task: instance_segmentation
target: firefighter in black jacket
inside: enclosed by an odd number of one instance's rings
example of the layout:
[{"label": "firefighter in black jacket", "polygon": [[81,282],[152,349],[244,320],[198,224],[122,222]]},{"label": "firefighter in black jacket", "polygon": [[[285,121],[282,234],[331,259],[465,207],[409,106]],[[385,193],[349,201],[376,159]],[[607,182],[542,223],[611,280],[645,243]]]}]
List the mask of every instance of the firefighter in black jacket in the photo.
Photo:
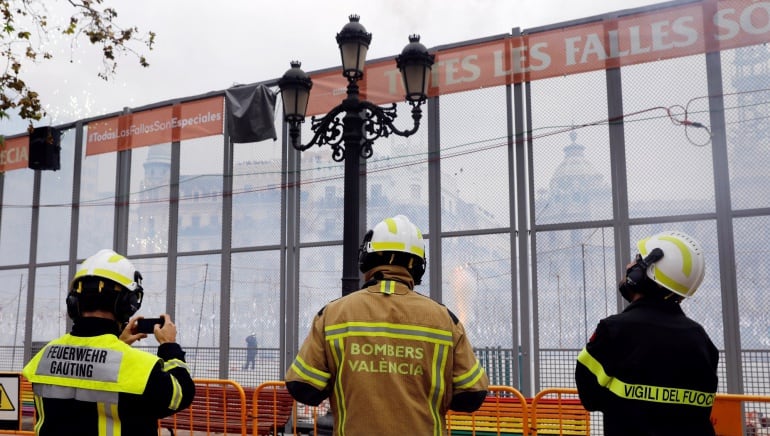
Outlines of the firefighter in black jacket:
[{"label": "firefighter in black jacket", "polygon": [[601,320],[588,343],[578,356],[575,377],[581,401],[586,410],[603,412],[605,436],[647,436],[680,435],[713,436],[715,432],[710,417],[717,386],[718,351],[701,325],[686,316],[678,303],[696,291],[704,277],[704,255],[698,242],[680,231],[661,233],[638,242],[639,254],[627,268],[626,277],[619,286],[620,293],[630,303],[623,312]]},{"label": "firefighter in black jacket", "polygon": [[176,328],[168,315],[163,315],[164,325],[154,324],[154,335],[159,344],[157,356],[131,347],[130,344],[147,336],[136,329],[138,317],[130,318],[139,309],[143,295],[141,275],[129,260],[111,250],[105,249],[86,259],[79,267],[71,283],[66,302],[68,314],[74,322],[71,332],[48,343],[24,368],[23,375],[32,382],[37,415],[36,434],[42,436],[105,436],[109,435],[144,436],[158,436],[158,419],[175,413],[189,406],[195,394],[195,386],[184,359],[185,353],[176,342]]}]

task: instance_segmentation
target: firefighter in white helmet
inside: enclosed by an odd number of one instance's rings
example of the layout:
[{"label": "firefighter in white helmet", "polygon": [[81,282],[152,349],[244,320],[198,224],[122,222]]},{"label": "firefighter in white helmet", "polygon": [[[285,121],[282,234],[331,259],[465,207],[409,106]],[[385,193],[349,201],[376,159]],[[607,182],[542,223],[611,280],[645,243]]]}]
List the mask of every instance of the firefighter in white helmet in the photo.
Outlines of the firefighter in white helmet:
[{"label": "firefighter in white helmet", "polygon": [[470,412],[479,408],[487,394],[488,377],[476,358],[462,325],[454,314],[442,305],[414,291],[414,285],[420,283],[426,267],[424,240],[420,231],[406,216],[399,215],[382,221],[366,234],[360,249],[359,264],[365,280],[363,289],[329,303],[315,316],[309,333],[285,377],[289,392],[301,403],[316,405],[328,397],[334,415],[334,435],[392,434],[437,435],[446,434],[445,415],[448,409]]},{"label": "firefighter in white helmet", "polygon": [[140,307],[143,296],[142,277],[129,259],[105,248],[85,260],[79,267],[70,285],[66,301],[68,314],[74,322],[71,332],[46,344],[23,369],[24,376],[32,382],[37,415],[36,434],[42,436],[104,436],[109,435],[158,436],[158,419],[175,413],[191,405],[195,392],[195,386],[184,359],[185,353],[176,342],[176,327],[167,313],[163,315],[163,325],[155,324],[153,333],[158,343],[157,356],[131,347],[132,343],[148,335],[137,330],[137,323],[141,316],[131,318]]},{"label": "firefighter in white helmet", "polygon": [[695,239],[679,231],[667,231],[639,241],[637,259],[628,265],[625,277],[619,285],[620,294],[630,303],[623,312],[601,320],[588,343],[578,356],[575,377],[581,401],[587,410],[603,412],[604,432],[606,436],[641,436],[692,435],[707,436],[716,434],[710,418],[717,387],[718,351],[701,325],[686,316],[679,305],[681,301],[695,293],[704,278],[705,264],[702,248]]}]

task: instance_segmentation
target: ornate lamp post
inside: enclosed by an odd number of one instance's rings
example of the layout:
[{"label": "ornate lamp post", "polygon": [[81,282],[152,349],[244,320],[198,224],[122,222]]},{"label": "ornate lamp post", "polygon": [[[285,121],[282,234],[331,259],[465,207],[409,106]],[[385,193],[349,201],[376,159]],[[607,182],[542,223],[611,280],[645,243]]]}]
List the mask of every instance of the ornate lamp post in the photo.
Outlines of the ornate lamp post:
[{"label": "ornate lamp post", "polygon": [[345,161],[344,178],[344,214],[342,292],[343,296],[359,289],[358,250],[360,239],[363,235],[359,223],[360,218],[359,209],[360,194],[358,178],[360,174],[360,158],[368,159],[373,153],[373,144],[376,139],[394,134],[406,137],[417,132],[422,114],[421,105],[426,101],[430,71],[435,59],[420,42],[418,35],[410,35],[408,44],[396,59],[397,68],[401,71],[406,94],[405,99],[412,107],[413,128],[401,131],[393,125],[396,115],[396,103],[383,107],[360,99],[358,81],[363,78],[366,54],[372,37],[359,22],[359,15],[350,15],[349,21],[336,36],[341,55],[343,75],[348,81],[346,98],[322,117],[311,117],[313,136],[310,141],[304,145],[299,141],[300,125],[304,122],[312,81],[308,75],[300,69],[301,62],[291,61],[291,67],[278,82],[281,92],[284,111],[284,121],[289,124],[289,136],[292,146],[299,151],[303,151],[315,145],[321,146],[327,144],[333,149],[332,159],[338,162]]}]

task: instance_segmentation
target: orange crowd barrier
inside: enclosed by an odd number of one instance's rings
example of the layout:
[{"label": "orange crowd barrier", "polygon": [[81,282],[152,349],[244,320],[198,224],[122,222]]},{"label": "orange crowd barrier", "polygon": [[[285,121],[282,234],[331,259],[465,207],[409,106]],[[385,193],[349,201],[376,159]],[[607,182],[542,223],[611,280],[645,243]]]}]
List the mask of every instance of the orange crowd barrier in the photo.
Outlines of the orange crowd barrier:
[{"label": "orange crowd barrier", "polygon": [[284,429],[292,415],[295,415],[296,403],[286,389],[284,381],[275,381],[271,382],[266,382],[258,386],[253,394],[251,414],[252,423],[250,431],[255,435],[266,435],[270,434],[275,435],[283,433]]},{"label": "orange crowd barrier", "polygon": [[[196,396],[192,405],[183,411],[159,421],[159,435],[165,429],[173,431],[175,436],[226,434],[248,436],[275,434],[317,434],[323,430],[331,431],[332,422],[327,401],[317,408],[296,403],[286,390],[284,381],[265,382],[257,387],[242,387],[235,381],[211,379],[196,379]],[[448,436],[483,436],[590,435],[591,417],[579,401],[576,389],[545,389],[532,398],[526,398],[516,389],[506,386],[490,386],[489,395],[480,409],[473,413],[451,412],[446,415]],[[770,406],[770,396],[717,394],[712,411],[712,421],[719,436],[734,436],[770,434]],[[34,436],[36,417],[31,383],[20,375],[19,398],[11,401],[20,407],[20,422],[16,429],[0,429],[0,435],[23,435]]]},{"label": "orange crowd barrier", "polygon": [[450,411],[447,415],[447,433],[452,436],[467,435],[473,436],[552,435],[590,435],[590,414],[585,410],[580,402],[575,389],[546,389],[533,398],[527,399],[516,389],[505,386],[490,386],[488,395],[480,409],[472,413],[465,413]]},{"label": "orange crowd barrier", "polygon": [[526,398],[516,389],[505,386],[490,386],[488,390],[489,394],[477,411],[470,413],[449,411],[446,416],[447,431],[449,436],[470,435],[519,435],[524,434],[529,425],[528,407]]},{"label": "orange crowd barrier", "polygon": [[224,380],[195,379],[196,387],[196,396],[190,407],[174,415],[161,419],[158,426],[169,430],[175,435],[199,435],[202,431],[205,435],[216,434],[265,435],[282,433],[294,410],[294,401],[281,381],[264,383],[257,387],[242,387],[236,382]]},{"label": "orange crowd barrier", "polygon": [[195,379],[196,391],[195,397],[189,408],[159,421],[159,427],[168,429],[174,436],[200,434],[194,432],[203,432],[207,435],[215,433],[229,433],[247,436],[247,392],[235,381],[210,379]]},{"label": "orange crowd barrier", "polygon": [[539,392],[531,401],[531,420],[532,424],[529,435],[590,435],[590,414],[581,404],[576,389],[560,388],[551,388]]},{"label": "orange crowd barrier", "polygon": [[770,396],[723,394],[717,394],[713,405],[711,418],[718,436],[741,436],[770,435],[770,423],[764,416],[770,408]]}]

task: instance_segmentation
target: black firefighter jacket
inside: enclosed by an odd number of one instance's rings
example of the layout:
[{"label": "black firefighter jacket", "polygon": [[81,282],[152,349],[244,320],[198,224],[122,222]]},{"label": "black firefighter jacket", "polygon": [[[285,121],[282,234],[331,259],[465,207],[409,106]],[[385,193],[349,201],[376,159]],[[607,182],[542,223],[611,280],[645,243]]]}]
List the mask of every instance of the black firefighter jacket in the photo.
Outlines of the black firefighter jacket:
[{"label": "black firefighter jacket", "polygon": [[580,354],[576,365],[575,378],[581,401],[587,410],[604,412],[604,435],[609,436],[649,436],[678,435],[711,436],[715,434],[710,418],[711,410],[717,387],[718,351],[701,325],[685,316],[678,303],[659,299],[643,298],[629,305],[623,312],[601,320],[590,340]]}]

